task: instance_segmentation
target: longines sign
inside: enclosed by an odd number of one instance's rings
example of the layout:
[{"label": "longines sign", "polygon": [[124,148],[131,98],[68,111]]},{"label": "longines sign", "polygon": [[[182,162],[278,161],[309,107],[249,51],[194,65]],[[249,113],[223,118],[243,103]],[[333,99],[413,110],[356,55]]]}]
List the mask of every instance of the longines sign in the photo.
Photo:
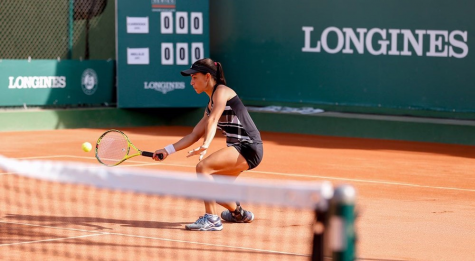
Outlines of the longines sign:
[{"label": "longines sign", "polygon": [[16,77],[10,76],[9,78],[8,76],[9,82],[8,88],[10,89],[35,88],[66,88],[66,77],[62,76],[39,76],[29,77],[23,76]]},{"label": "longines sign", "polygon": [[[346,54],[364,54],[366,50],[371,55],[422,56],[464,58],[468,55],[469,49],[467,44],[468,32],[457,30],[450,31],[444,30],[426,30],[422,29],[412,30],[407,29],[355,28],[345,28],[329,27],[323,30],[320,35],[320,39],[315,36],[314,27],[306,26],[301,28],[304,33],[304,46],[301,52],[325,52],[331,54],[341,53]],[[336,39],[336,44],[330,43],[329,38]]]},{"label": "longines sign", "polygon": [[87,104],[94,105],[110,104],[115,102],[114,91],[114,62],[102,60],[88,60],[84,61],[76,60],[0,60],[0,106],[38,106],[51,105],[56,106],[69,105],[73,106],[80,105],[82,106]]}]

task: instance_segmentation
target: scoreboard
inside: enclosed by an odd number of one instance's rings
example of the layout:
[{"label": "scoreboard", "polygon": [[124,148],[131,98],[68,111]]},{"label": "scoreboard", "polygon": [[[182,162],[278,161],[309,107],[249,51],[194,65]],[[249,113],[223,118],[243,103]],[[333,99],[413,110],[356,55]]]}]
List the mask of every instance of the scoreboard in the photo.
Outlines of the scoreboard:
[{"label": "scoreboard", "polygon": [[208,99],[205,94],[197,95],[190,83],[190,78],[181,76],[180,71],[187,69],[197,60],[209,57],[209,0],[121,0],[116,2],[117,50],[117,102],[119,108],[156,108],[179,107],[205,107]]}]

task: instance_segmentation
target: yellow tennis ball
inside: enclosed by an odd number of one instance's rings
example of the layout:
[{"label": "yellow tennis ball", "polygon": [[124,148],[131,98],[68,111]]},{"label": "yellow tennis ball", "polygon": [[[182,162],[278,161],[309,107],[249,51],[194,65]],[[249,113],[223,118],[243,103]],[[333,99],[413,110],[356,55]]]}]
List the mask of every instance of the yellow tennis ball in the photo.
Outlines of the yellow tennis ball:
[{"label": "yellow tennis ball", "polygon": [[92,149],[92,147],[91,143],[87,142],[84,142],[82,145],[82,147],[83,151],[88,152]]}]

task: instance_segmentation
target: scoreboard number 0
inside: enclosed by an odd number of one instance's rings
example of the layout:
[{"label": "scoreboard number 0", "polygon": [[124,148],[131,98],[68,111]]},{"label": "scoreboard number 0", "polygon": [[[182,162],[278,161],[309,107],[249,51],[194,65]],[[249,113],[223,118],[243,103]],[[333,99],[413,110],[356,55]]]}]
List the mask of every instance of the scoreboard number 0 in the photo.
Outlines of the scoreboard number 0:
[{"label": "scoreboard number 0", "polygon": [[188,34],[188,17],[187,12],[176,12],[176,34]]},{"label": "scoreboard number 0", "polygon": [[162,12],[160,13],[161,27],[161,34],[173,34],[173,13],[171,12]]},{"label": "scoreboard number 0", "polygon": [[192,12],[191,15],[190,24],[191,22],[191,34],[203,34],[203,16],[201,12]]},{"label": "scoreboard number 0", "polygon": [[191,46],[191,50],[192,56],[191,54],[192,60],[191,62],[192,64],[198,60],[205,58],[204,55],[204,50],[203,43],[192,43]]},{"label": "scoreboard number 0", "polygon": [[177,43],[176,46],[176,64],[179,65],[188,65],[188,43]]},{"label": "scoreboard number 0", "polygon": [[161,46],[161,61],[162,65],[173,65],[174,63],[173,54],[174,46],[173,48],[173,43],[162,43]]}]

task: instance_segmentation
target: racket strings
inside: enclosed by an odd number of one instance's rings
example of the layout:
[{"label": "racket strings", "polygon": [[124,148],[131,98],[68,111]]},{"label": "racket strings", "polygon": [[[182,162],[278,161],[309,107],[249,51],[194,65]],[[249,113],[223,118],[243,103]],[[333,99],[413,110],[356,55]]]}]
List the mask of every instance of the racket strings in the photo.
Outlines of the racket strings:
[{"label": "racket strings", "polygon": [[123,160],[128,154],[129,147],[127,139],[121,134],[117,132],[109,132],[103,136],[98,143],[96,154],[97,158],[105,165],[113,165],[117,164]]}]

